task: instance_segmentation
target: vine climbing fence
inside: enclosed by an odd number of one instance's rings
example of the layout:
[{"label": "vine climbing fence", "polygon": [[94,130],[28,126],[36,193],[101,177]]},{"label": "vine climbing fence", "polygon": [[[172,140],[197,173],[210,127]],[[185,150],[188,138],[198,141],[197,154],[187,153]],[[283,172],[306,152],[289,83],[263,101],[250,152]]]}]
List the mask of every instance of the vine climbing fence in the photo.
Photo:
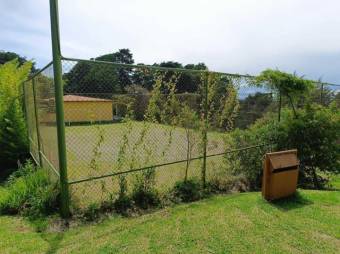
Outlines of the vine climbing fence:
[{"label": "vine climbing fence", "polygon": [[[205,185],[219,177],[226,177],[231,164],[235,163],[235,156],[226,156],[230,154],[244,153],[257,151],[259,158],[266,152],[272,149],[271,144],[234,145],[230,138],[235,129],[245,129],[266,114],[277,114],[279,110],[279,95],[273,91],[255,86],[252,76],[213,72],[206,70],[163,68],[158,66],[128,65],[108,62],[63,58],[62,63],[63,104],[67,167],[67,184],[70,188],[72,205],[83,207],[95,202],[100,202],[117,198],[124,184],[125,191],[130,192],[138,181],[152,181],[153,186],[160,192],[165,192],[173,187],[177,181],[188,179],[198,179]],[[52,61],[23,84],[31,154],[35,161],[49,172],[51,178],[58,180],[60,176],[58,154],[55,85]],[[339,87],[330,87],[320,83],[314,97],[315,101],[324,104],[329,104]]]}]

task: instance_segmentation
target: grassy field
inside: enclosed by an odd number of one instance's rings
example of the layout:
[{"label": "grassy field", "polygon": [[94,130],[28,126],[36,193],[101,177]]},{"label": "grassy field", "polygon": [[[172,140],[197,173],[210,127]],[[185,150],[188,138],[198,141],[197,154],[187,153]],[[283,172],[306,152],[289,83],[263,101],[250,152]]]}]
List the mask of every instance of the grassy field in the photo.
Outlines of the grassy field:
[{"label": "grassy field", "polygon": [[[182,160],[186,160],[187,145],[187,141],[185,129],[177,127],[173,127],[165,125],[139,122],[132,122],[128,123],[119,123],[100,125],[72,126],[66,128],[67,154],[68,155],[69,175],[71,179],[76,179],[127,170],[131,168],[136,168]],[[222,153],[224,150],[223,134],[213,132],[208,134],[208,154]],[[191,136],[192,148],[191,157],[197,157],[202,155],[199,144],[201,139],[197,132]],[[127,145],[125,151],[125,158],[123,163],[119,166],[118,155],[123,146],[126,137]],[[97,170],[90,166],[91,161],[96,158]],[[94,151],[97,147],[100,155],[95,158]]]},{"label": "grassy field", "polygon": [[17,217],[0,217],[0,245],[1,253],[323,253],[337,253],[340,248],[340,193],[335,191],[305,191],[300,191],[296,198],[275,203],[267,203],[261,198],[260,193],[248,193],[223,196],[216,196],[199,202],[177,206],[134,218],[111,217],[100,223],[78,226],[62,232],[56,232],[54,227],[44,233],[37,233],[29,222]]},{"label": "grassy field", "polygon": [[[132,122],[128,123],[119,123],[99,125],[73,126],[66,127],[67,157],[68,155],[68,174],[70,180],[84,179],[132,169],[182,160],[186,160],[187,152],[187,143],[186,132],[184,128],[174,127],[165,125],[139,122]],[[96,202],[104,200],[112,193],[118,193],[118,178],[105,178],[105,179],[72,185],[71,191],[76,200],[78,205],[85,206],[92,202]],[[175,182],[184,179],[186,162],[159,167],[156,169],[156,186],[159,191],[165,191],[174,186]],[[208,133],[208,154],[222,153],[225,149],[223,134],[215,132]],[[202,156],[202,151],[199,144],[201,140],[198,132],[192,132],[191,139],[192,150],[191,157],[197,157]],[[220,169],[223,162],[223,156],[219,156],[208,160],[208,173]],[[200,177],[201,164],[201,160],[197,160],[190,163],[189,173],[189,177]],[[136,178],[137,173],[128,175],[128,182],[132,183]],[[126,145],[123,155],[119,155],[126,141]]]}]

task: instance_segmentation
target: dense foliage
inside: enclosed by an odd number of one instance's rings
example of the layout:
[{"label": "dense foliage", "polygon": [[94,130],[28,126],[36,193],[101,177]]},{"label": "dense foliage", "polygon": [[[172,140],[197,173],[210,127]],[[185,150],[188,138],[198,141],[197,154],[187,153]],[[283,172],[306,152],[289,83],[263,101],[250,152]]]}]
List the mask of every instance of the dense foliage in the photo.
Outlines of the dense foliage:
[{"label": "dense foliage", "polygon": [[[325,174],[330,173],[340,173],[340,167],[339,163],[340,157],[340,110],[333,106],[329,107],[324,107],[317,105],[307,106],[303,109],[298,110],[299,117],[295,118],[293,114],[287,109],[283,111],[281,122],[277,122],[275,115],[267,115],[245,130],[237,130],[231,133],[231,138],[228,142],[235,147],[243,147],[261,144],[267,144],[271,143],[275,144],[274,148],[278,150],[291,149],[298,149],[298,155],[300,162],[300,171],[299,182],[300,186],[305,187],[321,188],[326,183]],[[226,155],[226,163],[235,174],[245,174],[249,180],[252,189],[258,189],[261,185],[263,156],[269,147],[264,146],[244,151]]]},{"label": "dense foliage", "polygon": [[[20,66],[28,62],[27,58],[18,54],[14,52],[6,51],[1,51],[0,49],[0,65],[4,64],[7,62],[11,61],[15,59],[18,61]],[[33,73],[37,71],[36,67],[35,69],[35,64],[36,63],[32,62],[32,66],[31,71]]]},{"label": "dense foliage", "polygon": [[[64,75],[64,79],[66,82],[65,91],[69,93],[78,93],[97,94],[107,93],[111,94],[116,93],[126,93],[128,92],[127,88],[132,85],[138,85],[148,90],[151,90],[157,78],[156,73],[147,68],[142,68],[144,64],[140,63],[141,68],[119,67],[107,64],[103,64],[84,62],[78,62],[76,65],[71,67]],[[179,74],[176,84],[176,90],[180,93],[189,92],[189,93],[197,91],[199,89],[200,79],[200,74],[187,72]],[[125,64],[133,64],[134,62],[133,56],[129,49],[121,49],[116,52],[93,58],[91,60],[111,62]],[[172,69],[178,68],[190,70],[207,70],[207,66],[203,63],[182,65],[181,63],[170,61],[166,62],[156,63],[152,65],[171,69],[165,73],[164,78],[165,82],[169,81],[175,73]],[[69,66],[65,66],[66,71]]]},{"label": "dense foliage", "polygon": [[299,111],[299,118],[295,119],[291,116],[288,115],[280,125],[277,135],[277,143],[279,149],[288,148],[294,148],[298,149],[298,154],[300,161],[300,183],[306,186],[314,185],[313,187],[318,189],[321,188],[324,182],[324,173],[340,173],[340,146],[339,142],[340,138],[340,110],[333,106],[328,108],[315,105],[313,106],[308,106],[304,109]]},{"label": "dense foliage", "polygon": [[28,150],[28,144],[26,127],[23,110],[22,85],[23,82],[27,77],[31,69],[31,63],[27,62],[19,66],[19,60],[12,60],[0,66],[0,147],[1,175],[6,176],[5,169],[16,167],[17,160],[27,154]]}]

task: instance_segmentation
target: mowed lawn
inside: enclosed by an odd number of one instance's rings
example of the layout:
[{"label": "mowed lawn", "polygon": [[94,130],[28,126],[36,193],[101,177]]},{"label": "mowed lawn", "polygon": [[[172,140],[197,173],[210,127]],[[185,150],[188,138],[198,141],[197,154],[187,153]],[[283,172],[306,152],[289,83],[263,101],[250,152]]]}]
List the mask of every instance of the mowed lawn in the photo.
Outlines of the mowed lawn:
[{"label": "mowed lawn", "polygon": [[217,196],[194,203],[181,205],[133,218],[111,217],[100,223],[87,224],[69,229],[63,232],[57,232],[52,228],[50,232],[38,233],[34,231],[34,227],[26,220],[16,217],[0,217],[0,247],[1,253],[321,253],[339,253],[340,245],[340,192],[334,191],[314,191],[300,190],[297,198],[278,202],[273,204],[265,202],[259,192]]}]

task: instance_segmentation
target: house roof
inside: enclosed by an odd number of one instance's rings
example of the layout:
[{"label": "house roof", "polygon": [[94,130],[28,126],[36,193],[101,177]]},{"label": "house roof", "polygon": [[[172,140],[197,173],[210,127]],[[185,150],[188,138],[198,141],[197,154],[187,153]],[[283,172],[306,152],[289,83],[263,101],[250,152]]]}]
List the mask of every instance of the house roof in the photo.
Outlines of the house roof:
[{"label": "house roof", "polygon": [[110,102],[113,100],[97,98],[89,97],[74,95],[64,95],[63,98],[64,102]]}]

